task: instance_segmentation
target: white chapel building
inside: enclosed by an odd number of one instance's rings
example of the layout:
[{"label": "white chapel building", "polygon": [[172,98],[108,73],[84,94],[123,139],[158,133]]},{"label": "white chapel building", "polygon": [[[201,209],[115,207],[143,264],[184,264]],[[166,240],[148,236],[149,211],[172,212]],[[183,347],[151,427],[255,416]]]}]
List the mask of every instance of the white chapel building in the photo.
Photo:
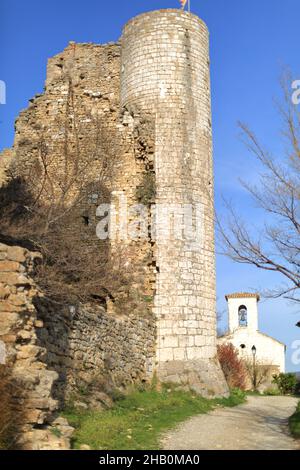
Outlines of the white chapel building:
[{"label": "white chapel building", "polygon": [[259,294],[249,293],[233,293],[225,297],[228,304],[229,332],[217,339],[219,344],[228,343],[232,343],[246,359],[251,359],[254,352],[260,364],[267,366],[272,366],[273,371],[285,372],[285,358],[286,346],[279,341],[259,331],[258,324],[258,303],[260,299]]}]

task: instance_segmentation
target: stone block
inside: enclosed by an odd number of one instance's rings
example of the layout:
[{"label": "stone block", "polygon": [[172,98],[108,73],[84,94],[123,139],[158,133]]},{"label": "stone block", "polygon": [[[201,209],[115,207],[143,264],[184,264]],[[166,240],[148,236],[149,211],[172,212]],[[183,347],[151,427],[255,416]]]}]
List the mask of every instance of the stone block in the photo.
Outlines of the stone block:
[{"label": "stone block", "polygon": [[17,359],[23,359],[34,358],[38,356],[42,351],[42,348],[39,347],[34,345],[25,345],[21,347],[17,354]]},{"label": "stone block", "polygon": [[0,283],[2,283],[8,285],[29,285],[33,283],[28,278],[23,275],[16,273],[12,272],[6,273],[0,272]]},{"label": "stone block", "polygon": [[9,289],[2,286],[0,286],[0,300],[7,299],[10,294],[10,290]]},{"label": "stone block", "polygon": [[7,257],[9,260],[21,263],[25,262],[26,258],[25,254],[26,252],[26,250],[21,247],[15,246],[11,247],[8,247],[7,250]]},{"label": "stone block", "polygon": [[[14,344],[16,342],[17,336],[13,334],[2,334],[1,330],[0,333],[0,340],[7,344]],[[1,329],[1,322],[0,324],[0,331]]]},{"label": "stone block", "polygon": [[22,311],[22,308],[20,306],[14,305],[8,300],[2,300],[4,301],[0,302],[0,312],[8,312],[6,313],[13,312],[18,312]]},{"label": "stone block", "polygon": [[20,318],[18,314],[17,313],[7,312],[2,312],[1,310],[0,315],[0,334],[4,335],[10,333],[10,331],[16,324],[19,320]]},{"label": "stone block", "polygon": [[195,341],[195,346],[205,346],[206,344],[206,337],[204,336],[197,335],[194,337]]},{"label": "stone block", "polygon": [[185,360],[185,354],[186,356],[185,349],[186,348],[174,348],[173,350],[174,360],[177,361],[181,361]]},{"label": "stone block", "polygon": [[159,349],[158,352],[158,358],[160,362],[171,361],[173,361],[174,358],[173,353],[173,349],[171,348],[165,348],[163,349]]},{"label": "stone block", "polygon": [[168,336],[164,337],[161,339],[161,343],[164,348],[177,348],[178,346],[178,336],[174,335],[172,336]]},{"label": "stone block", "polygon": [[189,347],[186,349],[187,353],[187,357],[189,360],[202,359],[203,359],[203,349],[205,349],[206,348],[193,347]]},{"label": "stone block", "polygon": [[5,261],[0,261],[0,272],[14,272],[19,271],[20,265],[18,262],[14,261],[4,260]]},{"label": "stone block", "polygon": [[18,294],[11,294],[9,298],[9,302],[17,306],[25,306],[28,299],[27,298],[25,294],[20,293]]},{"label": "stone block", "polygon": [[34,331],[30,331],[22,330],[17,333],[17,337],[23,340],[30,340],[35,337],[35,333]]}]

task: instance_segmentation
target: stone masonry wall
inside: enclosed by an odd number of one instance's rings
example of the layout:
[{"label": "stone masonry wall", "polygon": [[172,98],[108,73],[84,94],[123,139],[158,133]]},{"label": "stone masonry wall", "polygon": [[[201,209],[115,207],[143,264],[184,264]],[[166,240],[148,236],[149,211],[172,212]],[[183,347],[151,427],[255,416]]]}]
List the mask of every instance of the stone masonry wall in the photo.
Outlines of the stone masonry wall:
[{"label": "stone masonry wall", "polygon": [[[120,44],[111,44],[103,45],[70,43],[63,52],[52,58],[48,62],[45,92],[32,99],[28,108],[21,112],[17,120],[14,147],[10,152],[13,156],[10,168],[12,174],[26,179],[26,183],[35,195],[40,195],[45,204],[50,204],[61,197],[65,179],[72,182],[65,198],[67,204],[71,204],[76,200],[81,200],[81,206],[74,221],[74,231],[81,234],[93,250],[97,250],[96,226],[100,219],[96,217],[97,207],[102,203],[108,202],[106,192],[110,193],[110,200],[115,204],[117,216],[120,212],[120,199],[125,196],[129,206],[137,203],[136,192],[149,168],[153,166],[154,138],[153,125],[146,112],[141,115],[136,108],[120,108]],[[120,264],[120,271],[131,272],[131,296],[139,297],[139,310],[149,310],[153,305],[147,300],[154,297],[155,271],[153,264],[153,250],[149,239],[131,241],[126,233],[121,236],[117,233],[118,241],[111,244],[111,252]],[[113,292],[112,296],[118,301],[119,297],[124,306],[129,302],[122,292]],[[76,160],[79,160],[79,167],[73,179],[73,173],[76,169]],[[90,221],[88,226],[82,222],[86,217]],[[109,309],[113,314],[114,306],[110,302]],[[2,154],[2,159],[6,159],[6,154]],[[46,173],[44,166],[45,161],[47,165]]]},{"label": "stone masonry wall", "polygon": [[[35,263],[40,261],[40,255],[21,247],[0,244],[0,340],[5,346],[5,353],[1,360],[10,371],[11,375],[17,386],[13,404],[17,412],[22,413],[22,437],[18,440],[21,446],[28,449],[69,448],[69,440],[72,430],[62,418],[56,419],[56,413],[66,399],[80,390],[95,385],[98,392],[111,392],[137,382],[149,381],[152,376],[152,359],[154,355],[155,337],[155,323],[153,319],[140,319],[133,316],[117,319],[107,314],[103,308],[82,306],[63,309],[47,300],[31,278]],[[58,429],[61,433],[61,438],[57,438],[51,429]]]},{"label": "stone masonry wall", "polygon": [[[103,194],[96,189],[98,183],[105,184],[111,193],[111,199],[116,205],[117,214],[120,209],[118,203],[120,196],[126,196],[129,205],[137,202],[136,191],[148,170],[153,164],[153,129],[146,112],[141,116],[134,107],[119,109],[120,46],[116,44],[100,45],[70,43],[66,50],[49,60],[45,93],[37,96],[31,100],[29,108],[21,112],[16,122],[16,135],[13,149],[2,153],[0,184],[4,186],[12,175],[24,177],[34,194],[39,194],[42,189],[43,201],[46,205],[54,197],[59,197],[60,187],[64,174],[66,142],[70,159],[76,159],[75,142],[79,138],[80,159],[92,156],[88,163],[88,171],[80,172],[80,176],[69,195],[69,203],[80,197],[82,201],[78,216],[74,222],[74,230],[82,233],[92,250],[97,249],[96,226],[99,220],[96,216],[96,209],[103,201]],[[153,374],[153,359],[155,355],[155,323],[151,310],[154,286],[153,254],[150,240],[129,240],[115,241],[110,250],[117,252],[118,262],[124,264],[131,277],[130,294],[138,298],[135,306],[127,305],[128,299],[124,292],[113,292],[114,301],[110,300],[104,308],[96,305],[58,305],[41,295],[35,295],[31,306],[42,327],[32,332],[43,353],[44,363],[52,372],[55,379],[51,385],[51,393],[60,404],[80,387],[88,387],[97,381],[99,387],[109,388],[124,387],[133,383],[150,380]],[[44,184],[42,159],[47,158],[47,170],[54,185],[54,192]],[[109,162],[109,171],[103,175],[103,160],[105,156]],[[82,222],[82,216],[88,217],[90,222],[87,228]],[[116,301],[122,306],[116,313]]]},{"label": "stone masonry wall", "polygon": [[153,319],[139,318],[133,315],[122,318],[115,318],[100,307],[88,306],[69,307],[63,310],[53,304],[39,299],[36,305],[39,318],[43,321],[44,327],[38,333],[39,341],[47,350],[46,360],[50,367],[58,372],[59,376],[55,388],[56,397],[63,401],[79,389],[97,386],[103,391],[110,392],[117,388],[124,388],[136,382],[146,382],[150,380],[152,375],[152,359],[154,354],[155,338],[155,323]]},{"label": "stone masonry wall", "polygon": [[[228,393],[216,356],[216,329],[213,190],[208,34],[206,26],[198,17],[178,10],[163,10],[141,15],[125,25],[121,43],[102,45],[72,43],[61,53],[49,60],[45,92],[32,99],[28,109],[22,111],[16,122],[16,134],[13,148],[0,156],[8,155],[10,173],[24,178],[34,194],[41,195],[45,206],[61,195],[64,182],[76,170],[78,175],[66,197],[67,205],[85,195],[74,229],[81,231],[87,230],[81,218],[92,220],[93,240],[86,231],[86,242],[95,250],[96,208],[103,200],[101,186],[105,186],[116,206],[117,220],[120,216],[120,195],[129,205],[139,203],[137,191],[149,177],[155,180],[155,196],[146,203],[148,212],[151,205],[174,207],[173,225],[181,227],[186,205],[201,208],[201,242],[167,236],[168,224],[165,218],[157,220],[155,237],[150,231],[146,237],[133,240],[124,233],[110,244],[110,252],[130,275],[131,283],[127,293],[117,292],[107,300],[105,308],[67,305],[63,309],[38,296],[33,309],[45,326],[34,333],[39,346],[45,349],[45,363],[58,374],[54,386],[57,399],[63,399],[79,380],[88,383],[98,374],[107,374],[112,383],[121,386],[137,380],[148,380],[155,371],[162,380],[175,382],[207,395]],[[6,164],[0,174],[6,182],[9,177]],[[137,298],[136,307],[129,303],[129,294]],[[197,222],[195,213],[192,219],[194,229]],[[77,169],[78,156],[83,164]],[[125,311],[116,308],[117,302]]]},{"label": "stone masonry wall", "polygon": [[168,223],[165,216],[161,218],[157,217],[155,256],[157,272],[156,279],[155,312],[157,320],[157,368],[161,378],[189,384],[202,393],[224,393],[227,388],[216,357],[216,323],[213,186],[209,61],[209,44],[207,26],[196,16],[176,10],[161,10],[140,15],[129,22],[124,28],[122,40],[121,106],[135,105],[141,112],[151,113],[155,122],[155,147],[156,207],[175,207],[174,226],[182,225],[186,205],[192,205],[193,209],[200,208],[201,239],[195,240],[184,235],[178,237],[168,233]]},{"label": "stone masonry wall", "polygon": [[[39,332],[43,327],[43,322],[38,317],[33,301],[40,293],[31,276],[35,263],[40,259],[40,255],[18,246],[10,246],[0,243],[0,325],[1,359],[2,367],[6,367],[10,379],[14,386],[11,398],[11,404],[17,416],[21,416],[20,433],[16,446],[26,449],[70,449],[70,437],[73,430],[63,418],[56,419],[55,413],[58,408],[58,401],[53,398],[53,386],[59,375],[54,369],[48,368],[46,362],[46,351],[40,344],[38,338]],[[59,430],[60,437],[55,436],[51,429]]]}]

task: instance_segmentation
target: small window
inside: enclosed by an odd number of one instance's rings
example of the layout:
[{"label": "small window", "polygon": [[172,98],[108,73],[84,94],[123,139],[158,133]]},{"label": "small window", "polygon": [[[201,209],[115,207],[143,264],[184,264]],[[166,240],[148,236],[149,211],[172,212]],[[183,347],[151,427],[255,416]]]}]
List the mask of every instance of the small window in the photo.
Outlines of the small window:
[{"label": "small window", "polygon": [[241,344],[240,347],[242,350],[246,348],[246,345],[245,344]]},{"label": "small window", "polygon": [[242,305],[241,305],[238,310],[239,320],[239,325],[240,327],[244,327],[247,326],[247,310],[246,306]]}]

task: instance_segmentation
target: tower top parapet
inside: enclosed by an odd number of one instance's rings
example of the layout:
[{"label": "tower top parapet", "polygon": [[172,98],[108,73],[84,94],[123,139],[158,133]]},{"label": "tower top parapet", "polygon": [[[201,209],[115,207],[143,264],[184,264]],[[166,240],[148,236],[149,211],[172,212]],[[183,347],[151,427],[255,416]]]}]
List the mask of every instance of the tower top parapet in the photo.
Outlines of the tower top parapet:
[{"label": "tower top parapet", "polygon": [[145,18],[152,18],[156,16],[160,17],[161,16],[172,17],[180,19],[180,18],[185,19],[189,19],[197,22],[202,24],[207,29],[205,22],[197,15],[181,9],[161,9],[159,10],[154,10],[146,12],[140,14],[135,16],[128,21],[123,28],[123,31],[129,26]]}]

